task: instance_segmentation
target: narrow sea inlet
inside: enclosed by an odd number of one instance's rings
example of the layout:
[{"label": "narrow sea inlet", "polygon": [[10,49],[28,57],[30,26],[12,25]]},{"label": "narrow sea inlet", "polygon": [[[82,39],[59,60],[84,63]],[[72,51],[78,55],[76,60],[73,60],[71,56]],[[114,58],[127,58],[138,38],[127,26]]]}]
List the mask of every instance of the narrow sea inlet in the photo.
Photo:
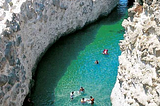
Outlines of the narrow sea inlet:
[{"label": "narrow sea inlet", "polygon": [[[36,71],[35,86],[34,90],[32,92],[31,98],[33,101],[35,106],[82,106],[80,102],[81,98],[90,98],[91,95],[95,100],[94,106],[111,106],[110,97],[111,92],[116,80],[118,66],[119,64],[118,57],[121,53],[118,42],[123,39],[124,30],[121,25],[124,18],[127,17],[127,0],[120,0],[119,4],[112,12],[109,16],[101,18],[96,22],[86,27],[81,30],[67,36],[60,38],[46,53],[42,59],[39,63]],[[79,95],[73,98],[73,100],[70,99],[70,93],[73,91],[78,91],[82,87],[85,89],[85,93],[83,95]],[[103,55],[102,53],[104,49],[108,49],[109,55]],[[93,63],[98,59],[99,64]],[[90,106],[90,104],[83,104],[83,105]]]}]

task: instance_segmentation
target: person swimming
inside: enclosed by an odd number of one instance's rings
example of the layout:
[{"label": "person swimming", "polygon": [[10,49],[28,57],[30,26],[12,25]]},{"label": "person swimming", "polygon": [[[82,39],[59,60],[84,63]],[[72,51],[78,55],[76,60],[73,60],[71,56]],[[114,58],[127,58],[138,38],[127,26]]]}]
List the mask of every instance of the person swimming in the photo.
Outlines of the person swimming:
[{"label": "person swimming", "polygon": [[83,87],[82,86],[79,90],[79,93],[84,93],[85,91]]},{"label": "person swimming", "polygon": [[108,54],[108,49],[104,49],[103,52],[103,54]]},{"label": "person swimming", "polygon": [[70,95],[70,97],[72,100],[74,96],[74,92],[73,91]]},{"label": "person swimming", "polygon": [[91,95],[89,100],[86,101],[91,101],[91,104],[94,104],[94,99]]},{"label": "person swimming", "polygon": [[86,103],[86,102],[83,97],[81,100],[81,103]]},{"label": "person swimming", "polygon": [[95,62],[95,64],[98,64],[99,63],[97,59]]}]

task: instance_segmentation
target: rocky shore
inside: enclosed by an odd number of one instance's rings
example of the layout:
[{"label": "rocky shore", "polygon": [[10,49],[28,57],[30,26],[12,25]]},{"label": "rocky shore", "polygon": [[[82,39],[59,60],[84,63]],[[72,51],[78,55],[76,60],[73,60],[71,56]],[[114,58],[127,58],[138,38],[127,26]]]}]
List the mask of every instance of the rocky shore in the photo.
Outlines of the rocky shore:
[{"label": "rocky shore", "polygon": [[160,106],[160,2],[156,0],[145,0],[141,1],[136,1],[134,6],[130,9],[128,11],[128,15],[129,17],[123,21],[122,25],[125,29],[124,40],[120,41],[119,45],[122,52],[120,56],[119,57],[119,66],[116,84],[115,85],[112,91],[111,97],[112,105],[115,106]]},{"label": "rocky shore", "polygon": [[1,0],[0,3],[0,89],[0,106],[21,106],[25,98],[29,92],[30,88],[32,85],[32,77],[35,73],[34,70],[36,67],[37,63],[40,58],[51,45],[58,39],[62,36],[70,33],[76,30],[81,28],[87,24],[96,20],[100,15],[105,14],[105,15],[109,14],[114,7],[118,4],[118,0]]}]

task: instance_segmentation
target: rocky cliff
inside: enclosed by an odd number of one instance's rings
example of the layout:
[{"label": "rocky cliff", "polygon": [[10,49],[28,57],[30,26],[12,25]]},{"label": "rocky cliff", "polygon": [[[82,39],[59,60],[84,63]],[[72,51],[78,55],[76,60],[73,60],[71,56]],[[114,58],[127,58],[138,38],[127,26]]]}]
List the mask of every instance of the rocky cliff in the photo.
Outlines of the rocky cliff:
[{"label": "rocky cliff", "polygon": [[119,0],[1,0],[0,3],[0,106],[21,106],[27,94],[28,94],[31,81],[34,70],[39,59],[46,50],[52,44],[59,38],[63,35],[65,35],[74,31],[81,28],[88,23],[92,22],[97,19],[100,15],[104,14],[107,15],[117,4]]},{"label": "rocky cliff", "polygon": [[[130,9],[128,11],[128,15],[129,17],[123,21],[122,25],[125,29],[124,40],[120,41],[120,48],[122,52],[120,56],[119,57],[119,66],[116,84],[115,85],[112,91],[111,97],[112,105],[115,106],[160,106],[160,2],[157,0],[146,0],[142,1],[136,1],[134,6]],[[142,5],[139,4],[144,4]]]}]

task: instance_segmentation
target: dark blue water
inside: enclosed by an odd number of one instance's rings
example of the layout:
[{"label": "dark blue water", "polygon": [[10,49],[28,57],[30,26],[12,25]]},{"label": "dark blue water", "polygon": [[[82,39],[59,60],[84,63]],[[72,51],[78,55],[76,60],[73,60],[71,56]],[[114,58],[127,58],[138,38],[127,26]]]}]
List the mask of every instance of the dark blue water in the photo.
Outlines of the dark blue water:
[{"label": "dark blue water", "polygon": [[[60,38],[47,52],[39,63],[37,68],[36,75],[36,80],[34,92],[32,92],[31,98],[36,106],[81,106],[80,100],[82,97],[87,98],[91,96],[95,97],[95,102],[94,106],[111,106],[110,97],[111,92],[116,80],[118,66],[119,64],[118,57],[121,53],[118,45],[119,41],[123,39],[124,30],[121,25],[122,21],[127,15],[127,0],[121,0],[118,5],[109,16],[101,18],[96,22],[84,28],[83,29],[65,37]],[[70,91],[78,91],[81,86],[83,86],[85,90],[85,94],[81,95],[77,95],[71,102],[70,97]],[[109,55],[103,55],[102,52],[105,48],[109,50]],[[99,65],[94,63],[95,59],[99,61]],[[85,105],[91,106],[86,103]]]}]

